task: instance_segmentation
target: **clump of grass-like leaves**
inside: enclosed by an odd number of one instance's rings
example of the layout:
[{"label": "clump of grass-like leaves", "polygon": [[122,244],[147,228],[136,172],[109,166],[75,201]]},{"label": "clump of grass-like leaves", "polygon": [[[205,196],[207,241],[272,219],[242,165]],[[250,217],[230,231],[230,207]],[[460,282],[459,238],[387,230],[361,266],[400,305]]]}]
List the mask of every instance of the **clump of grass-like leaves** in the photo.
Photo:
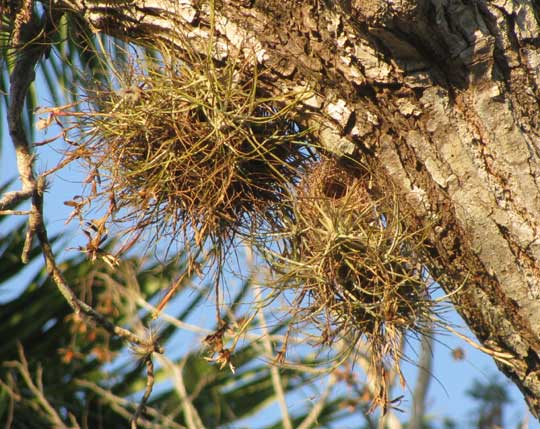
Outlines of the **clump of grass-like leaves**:
[{"label": "clump of grass-like leaves", "polygon": [[181,60],[131,66],[127,71],[117,74],[118,88],[93,91],[89,99],[97,110],[83,114],[84,137],[77,147],[77,155],[100,180],[84,203],[98,198],[109,202],[107,211],[109,220],[130,225],[127,231],[137,234],[154,227],[151,239],[156,241],[166,235],[202,246],[210,240],[215,244],[229,243],[236,233],[249,235],[258,226],[278,223],[283,201],[312,155],[290,117],[291,110],[301,98],[301,94],[284,95],[276,98],[251,64],[232,61],[218,68],[209,60],[194,56],[188,64]]},{"label": "clump of grass-like leaves", "polygon": [[[430,296],[429,285],[418,256],[423,240],[421,231],[409,231],[405,229],[392,197],[374,200],[368,191],[368,174],[357,165],[352,167],[334,160],[324,159],[304,177],[297,189],[297,194],[291,205],[293,217],[284,234],[282,252],[273,255],[273,266],[278,273],[276,287],[280,290],[296,290],[296,300],[292,306],[298,320],[313,320],[322,331],[322,343],[331,343],[337,338],[345,338],[350,341],[351,351],[359,340],[365,341],[368,347],[374,379],[379,387],[379,396],[374,399],[376,404],[387,406],[385,368],[389,362],[398,372],[404,334],[411,332],[422,332],[433,320],[433,302]],[[392,207],[391,211],[384,211],[383,207]]]}]

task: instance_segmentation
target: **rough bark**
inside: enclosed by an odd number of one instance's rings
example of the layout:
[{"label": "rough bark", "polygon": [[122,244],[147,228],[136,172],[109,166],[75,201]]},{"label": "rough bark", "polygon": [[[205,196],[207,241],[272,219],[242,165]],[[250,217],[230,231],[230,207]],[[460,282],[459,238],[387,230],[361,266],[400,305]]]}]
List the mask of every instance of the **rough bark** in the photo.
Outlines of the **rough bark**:
[{"label": "rough bark", "polygon": [[[318,94],[307,101],[302,119],[314,127],[316,136],[326,145],[346,152],[358,147],[398,189],[403,205],[419,223],[432,222],[431,252],[448,281],[442,284],[449,290],[463,283],[461,290],[452,296],[455,306],[484,347],[512,356],[496,364],[521,390],[533,414],[540,414],[540,235],[539,136],[540,32],[538,0],[509,1],[409,0],[296,1],[292,0],[216,0],[216,30],[222,55],[241,54],[255,59],[275,81],[276,88],[283,91],[306,86]],[[125,38],[150,37],[179,44],[179,31],[196,47],[204,45],[210,34],[208,3],[199,1],[139,0],[128,2],[65,0],[55,6],[80,15],[97,30]]]}]

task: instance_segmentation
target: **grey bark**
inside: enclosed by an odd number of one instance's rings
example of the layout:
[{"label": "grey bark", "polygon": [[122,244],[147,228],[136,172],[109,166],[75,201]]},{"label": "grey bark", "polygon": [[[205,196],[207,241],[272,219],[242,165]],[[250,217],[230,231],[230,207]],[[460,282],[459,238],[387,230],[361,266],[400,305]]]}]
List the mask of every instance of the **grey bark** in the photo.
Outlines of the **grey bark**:
[{"label": "grey bark", "polygon": [[[445,274],[448,293],[461,284],[465,286],[452,297],[455,306],[484,347],[512,356],[497,365],[521,390],[534,415],[540,414],[540,235],[539,136],[540,32],[538,0],[413,0],[391,1],[375,0],[329,1],[257,0],[247,1],[216,0],[216,31],[222,56],[241,55],[255,59],[274,80],[276,90],[287,91],[304,86],[318,94],[307,101],[301,119],[314,127],[316,136],[326,145],[345,150],[355,147],[371,159],[398,191],[402,205],[419,224],[434,223],[430,240],[436,271]],[[208,3],[194,0],[136,0],[132,2],[104,2],[93,0],[66,0],[56,4],[90,22],[96,30],[128,39],[146,37],[169,41],[181,47],[179,32],[195,47],[204,45],[210,34]]]}]

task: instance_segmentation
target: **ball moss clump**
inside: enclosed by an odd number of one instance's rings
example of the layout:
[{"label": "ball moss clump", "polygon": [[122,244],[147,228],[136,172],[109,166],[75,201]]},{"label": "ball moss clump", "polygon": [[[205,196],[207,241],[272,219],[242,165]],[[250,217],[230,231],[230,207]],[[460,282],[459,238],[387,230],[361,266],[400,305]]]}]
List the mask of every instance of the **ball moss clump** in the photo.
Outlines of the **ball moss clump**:
[{"label": "ball moss clump", "polygon": [[429,290],[431,286],[420,263],[419,250],[423,242],[422,231],[407,231],[391,196],[374,200],[369,188],[369,174],[361,166],[323,158],[306,175],[299,185],[294,199],[291,204],[293,217],[286,227],[281,251],[272,255],[272,263],[277,274],[276,288],[296,291],[296,300],[292,306],[299,320],[312,320],[320,327],[322,343],[331,343],[337,338],[347,338],[352,349],[359,340],[365,341],[377,379],[382,383],[384,379],[384,361],[390,361],[399,366],[402,339],[407,332],[422,332],[431,323],[433,304]]},{"label": "ball moss clump", "polygon": [[312,155],[306,144],[306,139],[292,120],[291,112],[300,99],[297,93],[272,98],[269,87],[250,65],[231,62],[219,68],[205,60],[197,64],[191,63],[155,64],[149,67],[131,67],[129,71],[121,74],[116,90],[95,90],[89,98],[96,110],[85,115],[83,123],[84,137],[77,147],[78,157],[86,163],[89,170],[99,173],[100,183],[88,200],[99,198],[110,202],[107,212],[112,221],[129,225],[128,231],[138,233],[153,227],[152,239],[156,241],[166,235],[202,246],[210,240],[214,243],[227,243],[237,234],[250,234],[261,225],[272,225],[281,212],[281,201],[286,197]]}]

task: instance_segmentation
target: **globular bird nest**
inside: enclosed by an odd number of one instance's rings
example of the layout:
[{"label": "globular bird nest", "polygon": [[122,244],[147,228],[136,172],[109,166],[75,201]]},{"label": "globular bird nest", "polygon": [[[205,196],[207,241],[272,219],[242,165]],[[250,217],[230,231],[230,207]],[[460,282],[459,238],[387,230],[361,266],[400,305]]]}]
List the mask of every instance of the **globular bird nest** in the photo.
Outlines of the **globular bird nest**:
[{"label": "globular bird nest", "polygon": [[189,64],[179,60],[168,64],[163,62],[142,66],[133,65],[128,71],[119,73],[118,89],[94,90],[88,99],[96,110],[83,114],[84,137],[75,149],[76,154],[99,179],[99,186],[94,186],[85,203],[99,198],[110,203],[107,212],[110,221],[131,225],[126,231],[139,233],[153,227],[152,240],[156,241],[166,235],[176,238],[181,237],[201,248],[210,241],[223,244],[229,242],[237,234],[250,234],[254,229],[278,222],[282,208],[281,201],[289,192],[313,154],[306,146],[306,139],[291,119],[290,113],[303,95],[297,93],[272,98],[270,87],[251,65],[232,62],[218,68],[205,58],[198,63],[192,58]]},{"label": "globular bird nest", "polygon": [[330,159],[322,159],[303,179],[291,204],[293,217],[286,227],[281,251],[272,254],[272,264],[277,273],[276,288],[280,291],[296,290],[296,299],[292,307],[297,320],[314,320],[322,332],[322,342],[331,343],[337,338],[347,338],[351,348],[362,338],[367,344],[374,377],[380,384],[381,397],[377,398],[380,404],[386,404],[384,396],[384,361],[390,361],[398,370],[402,347],[401,342],[407,332],[421,332],[432,322],[433,302],[430,295],[430,282],[422,268],[419,252],[424,240],[421,230],[412,232],[405,229],[392,194],[374,199],[369,190],[369,173],[357,164],[349,165]]}]

